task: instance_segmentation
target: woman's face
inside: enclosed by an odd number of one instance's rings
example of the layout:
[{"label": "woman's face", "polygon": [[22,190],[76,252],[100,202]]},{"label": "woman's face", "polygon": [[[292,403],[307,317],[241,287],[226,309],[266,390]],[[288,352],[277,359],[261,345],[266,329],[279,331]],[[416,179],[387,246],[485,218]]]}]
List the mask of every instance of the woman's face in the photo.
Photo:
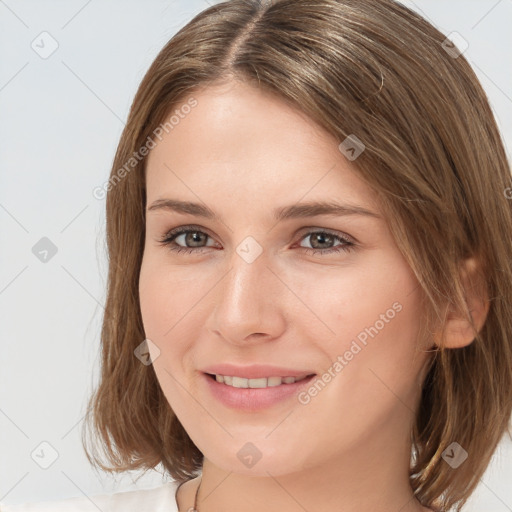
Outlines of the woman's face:
[{"label": "woman's face", "polygon": [[[340,152],[339,143],[303,115],[267,93],[233,81],[227,85],[207,88],[195,95],[196,107],[182,109],[179,119],[150,152],[147,165],[146,241],[140,277],[140,307],[156,374],[168,402],[195,444],[210,462],[226,470],[259,476],[284,474],[321,464],[338,456],[367,451],[368,457],[392,456],[394,443],[406,464],[410,458],[406,448],[423,377],[424,352],[414,354],[421,313],[419,284],[394,242],[370,188],[359,179],[352,163]],[[212,379],[206,373],[235,376],[230,384],[268,387],[240,389]],[[302,376],[316,375],[294,385],[265,377]],[[171,230],[182,227],[190,231],[175,236],[167,245],[160,243]],[[342,205],[347,209],[328,214],[318,204]],[[198,205],[178,208],[176,201]],[[257,364],[277,367],[258,369]]]}]

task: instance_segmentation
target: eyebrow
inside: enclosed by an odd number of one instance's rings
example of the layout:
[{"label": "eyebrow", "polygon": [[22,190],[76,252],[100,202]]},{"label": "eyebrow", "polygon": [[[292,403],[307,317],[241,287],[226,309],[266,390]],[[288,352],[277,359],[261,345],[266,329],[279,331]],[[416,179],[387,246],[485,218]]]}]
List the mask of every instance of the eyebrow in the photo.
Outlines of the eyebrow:
[{"label": "eyebrow", "polygon": [[[289,219],[311,217],[322,215],[340,216],[355,215],[367,216],[380,219],[383,217],[380,214],[357,205],[342,204],[330,201],[325,202],[311,202],[298,204],[277,208],[273,210],[273,216],[276,221],[280,221]],[[220,221],[221,219],[217,214],[204,204],[173,199],[158,199],[148,207],[148,211],[166,210],[184,214],[188,214],[201,217],[208,219]]]}]

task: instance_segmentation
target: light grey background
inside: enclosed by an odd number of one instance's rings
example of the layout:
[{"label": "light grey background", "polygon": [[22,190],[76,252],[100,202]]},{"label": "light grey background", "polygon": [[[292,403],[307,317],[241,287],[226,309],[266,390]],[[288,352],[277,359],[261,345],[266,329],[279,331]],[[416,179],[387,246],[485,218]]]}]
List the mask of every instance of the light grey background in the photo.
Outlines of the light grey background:
[{"label": "light grey background", "polygon": [[[96,199],[91,192],[107,180],[116,146],[137,86],[157,53],[176,31],[209,4],[205,0],[159,1],[109,0],[35,1],[0,0],[0,226],[2,238],[0,269],[1,350],[0,387],[0,501],[7,503],[54,499],[134,489],[133,472],[115,479],[92,472],[82,450],[79,432],[87,398],[97,380],[99,336],[107,270],[104,246],[104,199]],[[459,32],[469,44],[466,54],[486,89],[510,154],[512,146],[512,78],[511,74],[512,38],[512,0],[470,1],[419,0],[403,2],[420,12],[445,33]],[[465,511],[512,512],[512,444],[504,440]],[[31,250],[45,236],[58,248],[45,264]],[[140,480],[136,487],[150,487],[162,483],[161,474],[152,473]],[[50,50],[53,38],[59,46],[49,58],[43,58],[31,47],[32,43],[41,52]],[[59,456],[48,469],[42,469],[35,461],[49,463],[53,448]],[[39,35],[46,30],[51,36]]]}]

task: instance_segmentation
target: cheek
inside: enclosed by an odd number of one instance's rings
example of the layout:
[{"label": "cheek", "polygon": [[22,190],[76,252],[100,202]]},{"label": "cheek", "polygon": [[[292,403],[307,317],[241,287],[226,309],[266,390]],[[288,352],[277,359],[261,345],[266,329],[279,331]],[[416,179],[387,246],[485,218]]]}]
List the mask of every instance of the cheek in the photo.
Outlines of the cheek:
[{"label": "cheek", "polygon": [[186,315],[190,312],[195,296],[202,294],[200,278],[190,279],[182,272],[177,271],[169,266],[164,257],[150,250],[145,254],[142,262],[139,280],[139,295],[141,312],[146,335],[161,339],[172,337],[174,327],[181,319],[186,320]]},{"label": "cheek", "polygon": [[[339,273],[339,278],[316,281],[324,293],[309,294],[309,304],[335,333],[321,339],[314,335],[313,325],[309,328],[310,338],[326,356],[319,380],[326,383],[312,386],[302,398],[307,405],[309,418],[322,418],[327,413],[330,421],[325,423],[325,435],[334,435],[329,425],[344,425],[343,435],[354,439],[375,428],[384,428],[388,421],[398,421],[398,418],[407,417],[414,408],[416,388],[414,384],[422,358],[414,359],[420,307],[418,283],[407,265],[398,258],[389,261],[394,263],[386,266],[384,258],[379,258],[379,265],[365,265],[364,270],[353,269]],[[340,404],[335,409],[331,404]]]},{"label": "cheek", "polygon": [[307,305],[317,318],[308,324],[310,333],[314,328],[321,336],[317,335],[315,341],[328,356],[331,363],[348,351],[347,357],[351,362],[357,360],[366,367],[373,363],[390,365],[393,360],[395,364],[409,360],[413,357],[421,312],[420,305],[419,284],[411,270],[399,253],[388,253],[380,252],[374,255],[374,261],[366,263],[359,268],[345,268],[316,275],[314,280],[301,278],[301,296],[307,297]]},{"label": "cheek", "polygon": [[376,266],[360,273],[355,272],[347,279],[345,291],[338,292],[336,300],[333,329],[337,332],[333,342],[327,346],[330,362],[339,361],[338,356],[343,358],[342,367],[337,367],[342,378],[337,379],[331,390],[344,403],[360,411],[363,403],[368,408],[376,407],[373,412],[391,410],[397,397],[414,407],[413,385],[423,360],[416,353],[418,331],[421,314],[420,287],[414,275],[407,265],[398,258],[393,265]]},{"label": "cheek", "polygon": [[158,261],[158,255],[146,254],[143,260],[139,280],[139,294],[140,306],[145,335],[151,342],[149,346],[153,367],[162,390],[168,402],[179,417],[183,418],[187,414],[186,405],[189,399],[183,389],[185,368],[191,364],[188,351],[196,337],[191,324],[193,300],[190,295],[197,293],[197,286],[191,286],[190,282],[180,282],[179,273],[171,271],[164,261]]},{"label": "cheek", "polygon": [[142,319],[146,337],[155,343],[163,357],[156,359],[154,364],[156,371],[164,364],[169,370],[171,366],[174,371],[181,371],[178,366],[185,368],[190,362],[187,354],[193,346],[194,340],[199,339],[202,322],[198,320],[198,315],[202,315],[207,303],[205,297],[213,284],[204,276],[199,276],[197,271],[190,271],[184,268],[171,267],[165,257],[158,253],[149,251],[144,257],[139,278],[139,296]]},{"label": "cheek", "polygon": [[163,333],[163,329],[167,319],[166,311],[169,312],[173,306],[167,303],[172,297],[160,274],[157,270],[156,266],[151,264],[151,261],[145,258],[142,263],[139,281],[139,297],[141,313],[146,336],[151,339],[161,337]]},{"label": "cheek", "polygon": [[172,342],[176,335],[179,326],[178,319],[184,316],[185,312],[181,311],[185,305],[180,301],[179,286],[162,268],[153,258],[145,256],[141,268],[139,283],[139,297],[141,313],[145,336],[158,348],[158,357],[150,349],[154,367],[159,379],[164,378],[163,367],[165,361],[165,367],[170,371],[169,364],[173,361],[179,361],[181,345]]}]

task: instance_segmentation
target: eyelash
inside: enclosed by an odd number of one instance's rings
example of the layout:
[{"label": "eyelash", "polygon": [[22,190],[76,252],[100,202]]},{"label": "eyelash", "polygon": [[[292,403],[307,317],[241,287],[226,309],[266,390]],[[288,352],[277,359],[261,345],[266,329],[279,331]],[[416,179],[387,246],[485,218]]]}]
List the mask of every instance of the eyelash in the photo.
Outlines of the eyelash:
[{"label": "eyelash", "polygon": [[[196,226],[185,226],[173,229],[166,233],[162,239],[158,240],[159,244],[167,247],[172,251],[179,253],[185,252],[190,254],[193,253],[201,252],[209,247],[201,247],[193,248],[183,247],[175,244],[174,241],[179,235],[192,232],[201,233],[211,238],[208,234]],[[301,238],[302,239],[317,233],[329,235],[344,243],[334,248],[322,249],[318,249],[303,247],[299,247],[308,254],[323,255],[333,253],[349,252],[355,248],[356,244],[350,240],[347,236],[343,236],[328,230],[322,229],[317,229],[304,234]]]}]

